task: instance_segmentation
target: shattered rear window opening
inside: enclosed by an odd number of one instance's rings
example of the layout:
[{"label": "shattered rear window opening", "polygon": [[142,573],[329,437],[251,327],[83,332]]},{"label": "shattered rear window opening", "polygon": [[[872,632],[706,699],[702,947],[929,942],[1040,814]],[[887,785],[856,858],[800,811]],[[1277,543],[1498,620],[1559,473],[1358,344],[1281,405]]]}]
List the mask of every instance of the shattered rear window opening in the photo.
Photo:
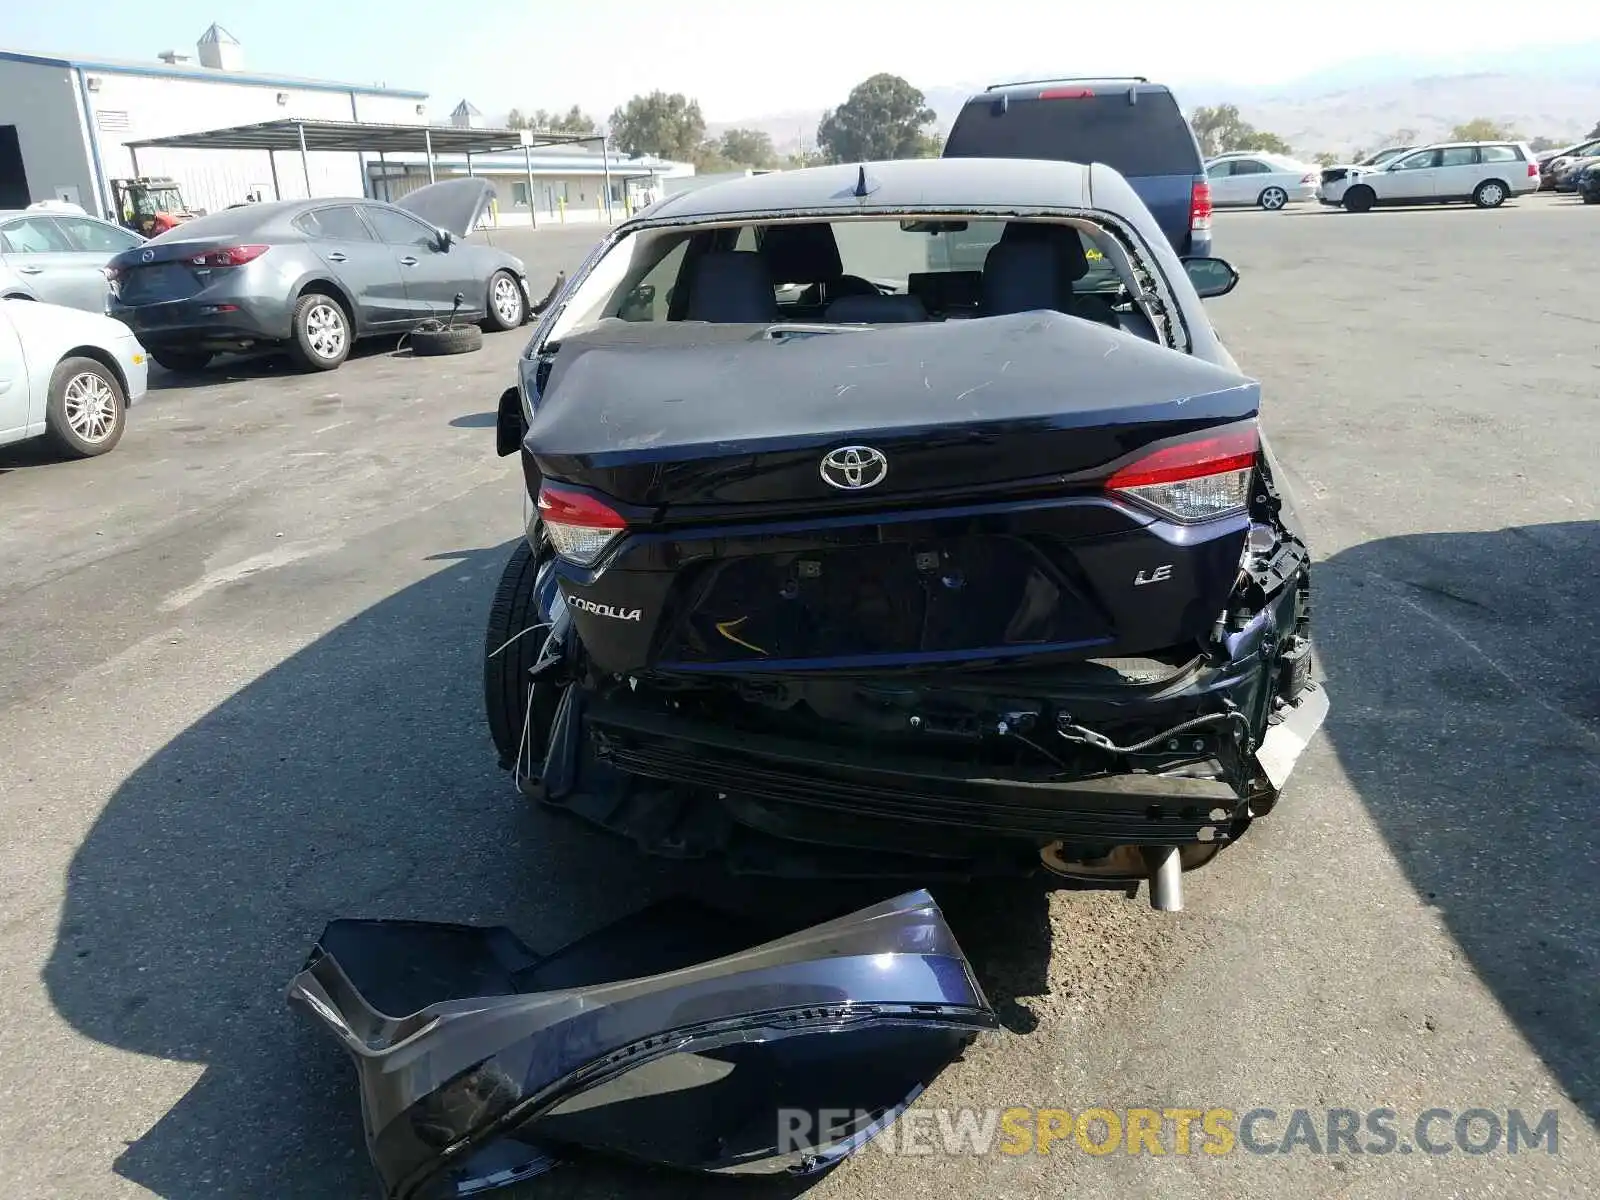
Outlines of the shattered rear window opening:
[{"label": "shattered rear window opening", "polygon": [[892,213],[837,219],[792,219],[645,228],[626,235],[610,247],[568,300],[547,336],[553,342],[615,323],[645,326],[680,324],[874,326],[937,323],[1048,309],[1119,328],[1160,344],[1168,323],[1159,303],[1152,304],[1149,281],[1160,274],[1132,232],[1085,217],[1041,219]]}]

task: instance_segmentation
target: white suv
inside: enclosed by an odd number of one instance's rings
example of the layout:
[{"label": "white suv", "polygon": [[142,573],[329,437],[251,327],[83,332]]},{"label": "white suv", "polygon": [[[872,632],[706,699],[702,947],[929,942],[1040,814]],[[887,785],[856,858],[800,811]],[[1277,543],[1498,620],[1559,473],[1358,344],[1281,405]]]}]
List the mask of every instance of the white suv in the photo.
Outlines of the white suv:
[{"label": "white suv", "polygon": [[1431,204],[1467,200],[1482,208],[1496,208],[1508,198],[1536,191],[1540,185],[1539,170],[1534,153],[1522,142],[1460,142],[1435,144],[1396,157],[1379,167],[1353,167],[1341,178],[1322,182],[1316,197],[1324,204],[1340,206],[1351,212],[1365,212],[1378,205]]}]

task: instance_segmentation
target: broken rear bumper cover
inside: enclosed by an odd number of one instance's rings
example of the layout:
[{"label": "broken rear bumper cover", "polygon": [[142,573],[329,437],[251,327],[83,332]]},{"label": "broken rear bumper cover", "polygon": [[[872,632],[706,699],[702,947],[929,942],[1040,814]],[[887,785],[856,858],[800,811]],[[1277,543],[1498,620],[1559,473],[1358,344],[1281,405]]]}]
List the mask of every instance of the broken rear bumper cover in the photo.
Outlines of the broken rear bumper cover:
[{"label": "broken rear bumper cover", "polygon": [[[997,685],[966,678],[961,689],[918,685],[915,679],[733,681],[717,687],[759,689],[765,699],[716,703],[695,691],[663,692],[648,679],[567,687],[555,716],[548,751],[537,775],[517,774],[524,792],[631,839],[647,852],[673,857],[725,856],[732,871],[789,876],[895,876],[918,881],[1034,870],[1045,847],[1057,847],[1056,859],[1096,860],[1117,847],[1180,847],[1185,868],[1202,864],[1275,806],[1297,761],[1329,711],[1327,690],[1314,678],[1303,591],[1286,586],[1247,623],[1219,639],[1216,653],[1130,681],[1090,686],[1067,668]],[[846,712],[856,728],[847,740],[791,716],[803,707]],[[554,642],[560,642],[567,615],[556,603]],[[868,692],[879,710],[857,701]]]},{"label": "broken rear bumper cover", "polygon": [[[892,1121],[978,1033],[997,1027],[993,1013],[934,900],[919,890],[825,924],[767,941],[729,915],[682,902],[659,905],[540,958],[506,929],[391,921],[334,921],[289,987],[289,997],[339,1040],[357,1066],[367,1144],[389,1198],[425,1200],[474,1194],[538,1175],[583,1150],[717,1174],[812,1174],[838,1163]],[[840,1121],[802,1143],[783,1137],[792,1112],[839,1114]]]}]

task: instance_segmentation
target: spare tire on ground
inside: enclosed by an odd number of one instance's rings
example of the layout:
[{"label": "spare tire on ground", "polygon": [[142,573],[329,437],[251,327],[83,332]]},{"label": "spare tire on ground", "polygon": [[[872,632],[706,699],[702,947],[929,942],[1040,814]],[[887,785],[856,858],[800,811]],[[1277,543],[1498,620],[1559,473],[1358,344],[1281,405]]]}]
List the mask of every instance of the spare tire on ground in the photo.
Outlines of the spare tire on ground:
[{"label": "spare tire on ground", "polygon": [[419,328],[410,334],[410,344],[416,356],[440,356],[467,353],[480,349],[483,344],[483,331],[475,325],[462,325],[434,329],[430,328]]}]

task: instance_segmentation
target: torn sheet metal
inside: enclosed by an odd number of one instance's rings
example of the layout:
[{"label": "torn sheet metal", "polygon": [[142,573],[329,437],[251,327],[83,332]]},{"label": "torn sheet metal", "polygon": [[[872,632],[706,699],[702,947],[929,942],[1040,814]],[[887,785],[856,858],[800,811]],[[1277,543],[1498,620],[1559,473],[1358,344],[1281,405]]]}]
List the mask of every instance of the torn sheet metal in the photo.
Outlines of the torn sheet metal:
[{"label": "torn sheet metal", "polygon": [[[356,1062],[367,1144],[388,1196],[395,1199],[467,1196],[541,1174],[578,1152],[595,1151],[698,1172],[811,1174],[836,1164],[892,1121],[979,1032],[997,1027],[993,1012],[933,898],[921,890],[775,940],[723,913],[685,901],[662,903],[540,958],[506,929],[392,921],[332,921],[288,993],[337,1038]],[[814,1122],[826,1111],[845,1122],[822,1130]]]}]

